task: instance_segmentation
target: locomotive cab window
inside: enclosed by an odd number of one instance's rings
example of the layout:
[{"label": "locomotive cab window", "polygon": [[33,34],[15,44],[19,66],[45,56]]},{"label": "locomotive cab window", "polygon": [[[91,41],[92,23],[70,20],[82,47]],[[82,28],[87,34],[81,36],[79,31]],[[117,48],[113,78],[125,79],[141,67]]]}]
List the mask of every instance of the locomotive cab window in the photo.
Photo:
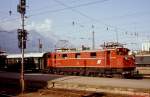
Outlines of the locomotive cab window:
[{"label": "locomotive cab window", "polygon": [[96,52],[91,52],[90,54],[91,58],[96,58]]},{"label": "locomotive cab window", "polygon": [[54,56],[55,60],[56,58],[56,53]]},{"label": "locomotive cab window", "polygon": [[76,53],[75,56],[75,58],[80,58],[80,53]]},{"label": "locomotive cab window", "polygon": [[62,54],[62,58],[66,59],[67,58],[67,54]]},{"label": "locomotive cab window", "polygon": [[129,50],[125,48],[118,48],[117,50],[116,48],[117,55],[127,55]]}]

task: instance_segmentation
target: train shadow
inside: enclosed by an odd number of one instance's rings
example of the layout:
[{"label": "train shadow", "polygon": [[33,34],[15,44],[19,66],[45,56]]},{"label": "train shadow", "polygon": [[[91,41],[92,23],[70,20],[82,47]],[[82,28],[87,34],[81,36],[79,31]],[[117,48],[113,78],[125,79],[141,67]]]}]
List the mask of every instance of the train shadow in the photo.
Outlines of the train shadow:
[{"label": "train shadow", "polygon": [[[21,92],[21,88],[20,75],[19,73],[7,72],[0,72],[0,94],[12,95],[10,97],[16,96],[20,94]],[[65,76],[61,76],[55,75],[57,76],[53,75],[55,76],[51,75],[50,77],[47,73],[47,75],[45,74],[25,74],[24,79],[25,86],[25,90],[24,92],[26,93],[35,92],[39,90],[39,89],[43,89],[47,88],[48,84],[48,81],[54,80],[60,78],[64,77]]]},{"label": "train shadow", "polygon": [[106,94],[104,93],[99,93],[95,92],[97,93],[92,93],[81,97],[105,97]]}]

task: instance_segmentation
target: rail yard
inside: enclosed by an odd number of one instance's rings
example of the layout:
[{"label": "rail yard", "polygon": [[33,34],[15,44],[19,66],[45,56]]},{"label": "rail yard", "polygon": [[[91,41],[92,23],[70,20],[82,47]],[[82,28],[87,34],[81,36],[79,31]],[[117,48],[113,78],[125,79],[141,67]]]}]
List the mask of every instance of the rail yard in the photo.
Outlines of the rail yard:
[{"label": "rail yard", "polygon": [[[150,97],[150,89],[149,68],[149,64],[146,64],[146,67],[140,67],[144,59],[142,56],[142,62],[139,57],[136,60],[136,56],[132,55],[129,55],[129,49],[123,47],[118,44],[112,44],[104,45],[103,50],[84,50],[80,51],[65,49],[59,49],[59,51],[43,53],[26,53],[24,56],[25,60],[24,61],[24,75],[23,75],[25,87],[24,88],[26,92],[23,97],[43,96],[66,97],[99,97],[103,96],[110,97],[116,96],[121,97],[127,96],[132,97],[136,96],[143,97]],[[2,85],[0,95],[8,95],[8,97],[13,96],[20,96],[20,82],[20,73],[21,59],[21,54],[2,54],[1,57],[2,62],[0,66],[1,71],[0,74],[0,82]],[[56,94],[61,94],[61,96]]]},{"label": "rail yard", "polygon": [[[0,97],[150,97],[150,51],[149,28],[150,22],[149,5],[150,1],[146,0],[102,0],[41,0],[1,0],[0,3],[0,66]],[[14,9],[16,9],[20,16],[15,12]]]},{"label": "rail yard", "polygon": [[[105,45],[104,49],[100,50],[84,50],[80,51],[64,49],[58,49],[60,50],[55,52],[39,53],[26,53],[24,56],[25,60],[24,61],[24,78],[25,88],[26,92],[23,97],[32,97],[33,95],[42,96],[67,97],[100,97],[105,95],[107,97],[113,97],[113,95],[120,97],[122,95],[121,97],[127,96],[132,97],[130,96],[149,97],[150,95],[150,83],[149,64],[146,64],[146,67],[141,67],[142,62],[146,61],[140,60],[139,55],[136,60],[136,56],[127,54],[129,53],[129,49],[123,47],[118,44],[111,43],[111,45]],[[20,90],[20,73],[21,59],[21,54],[2,54],[1,57],[2,62],[0,66],[1,71],[0,74],[1,91],[1,95],[3,95],[20,96],[18,89]],[[62,96],[56,94],[60,93]],[[141,58],[146,60],[143,57]],[[12,93],[15,92],[15,94]]]}]

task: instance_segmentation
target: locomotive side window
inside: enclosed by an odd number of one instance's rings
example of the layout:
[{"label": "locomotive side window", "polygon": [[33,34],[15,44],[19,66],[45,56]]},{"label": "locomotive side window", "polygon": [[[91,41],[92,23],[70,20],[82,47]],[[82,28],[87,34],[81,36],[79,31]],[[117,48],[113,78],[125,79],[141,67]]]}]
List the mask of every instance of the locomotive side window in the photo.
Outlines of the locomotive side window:
[{"label": "locomotive side window", "polygon": [[75,58],[80,58],[80,53],[76,53],[75,56]]},{"label": "locomotive side window", "polygon": [[90,54],[91,58],[96,58],[96,52],[91,52]]},{"label": "locomotive side window", "polygon": [[119,49],[119,48],[116,50],[118,56],[119,55],[127,55],[129,50],[124,48]]},{"label": "locomotive side window", "polygon": [[62,54],[62,58],[66,59],[67,58],[67,54]]},{"label": "locomotive side window", "polygon": [[117,55],[123,55],[124,54],[121,49],[117,49]]}]

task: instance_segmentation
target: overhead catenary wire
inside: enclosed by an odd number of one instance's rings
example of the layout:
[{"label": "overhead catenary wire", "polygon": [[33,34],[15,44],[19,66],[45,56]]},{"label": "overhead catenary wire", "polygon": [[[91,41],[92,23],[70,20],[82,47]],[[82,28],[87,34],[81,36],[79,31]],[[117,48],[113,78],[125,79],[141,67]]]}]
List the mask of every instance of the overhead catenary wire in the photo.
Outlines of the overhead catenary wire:
[{"label": "overhead catenary wire", "polygon": [[[54,5],[50,5],[38,8],[39,9],[34,9],[32,10],[28,9],[28,11],[34,11],[32,12],[37,11],[38,11],[42,10],[46,8],[50,8],[48,9],[55,7],[59,7],[57,5],[59,4],[52,4]],[[69,4],[75,3],[76,2],[80,2],[82,0],[75,0],[71,1],[69,0],[69,2],[68,0]],[[88,3],[81,3],[86,6],[89,6],[85,4],[87,4]],[[91,3],[95,3],[93,2],[97,3],[94,1],[92,1]],[[28,6],[29,7],[30,7],[29,3]],[[90,3],[90,2],[87,2],[89,3]],[[90,5],[92,4],[88,4]],[[79,5],[80,5],[80,4],[79,3]]]},{"label": "overhead catenary wire", "polygon": [[[51,10],[49,10],[37,13],[29,15],[28,18],[35,16],[44,15],[44,14],[48,14],[48,12],[53,13],[54,12],[58,12],[66,10],[71,10],[69,9],[73,10],[72,9],[79,14],[93,21],[98,22],[105,25],[108,29],[108,26],[110,28],[114,28],[114,32],[116,28],[121,30],[123,30],[118,27],[113,26],[109,24],[107,24],[98,19],[96,19],[92,17],[87,15],[82,12],[75,10],[75,8],[82,7],[95,4],[102,3],[106,1],[109,1],[107,0],[99,0],[90,2],[77,5],[73,6],[69,6],[57,0],[54,1],[64,6],[66,7],[64,8],[57,9]],[[0,21],[1,22],[6,22],[13,21],[13,19],[7,19],[6,20]],[[14,17],[14,20],[16,20],[20,17],[16,17],[15,19]],[[124,32],[129,32],[126,30],[124,30]]]},{"label": "overhead catenary wire", "polygon": [[[98,19],[96,19],[82,12],[75,9],[75,8],[87,6],[96,4],[106,2],[104,1],[109,1],[107,0],[96,0],[98,1],[93,1],[86,3],[78,4],[80,5],[70,6],[66,5],[66,4],[62,6],[65,6],[65,8],[61,8],[52,10],[49,10],[37,13],[29,15],[28,19],[29,18],[34,16],[38,16],[51,13],[58,12],[66,10],[71,10],[69,9],[73,10],[71,9],[75,10],[73,11],[89,19],[90,20],[94,21],[95,22],[100,23],[106,26],[107,29],[108,27],[110,31],[110,27],[111,28],[114,28],[112,29],[111,30],[115,31],[116,27],[117,28],[119,32],[120,30],[123,34],[123,32],[128,32],[128,33],[132,31],[128,31],[124,29],[114,26],[113,26],[109,24],[107,24],[102,21]],[[6,20],[0,21],[1,22],[6,22],[13,21],[13,19],[7,19]],[[15,18],[14,19],[15,20],[17,20],[19,18],[17,17]],[[57,4],[58,2],[61,3],[59,2],[61,1],[57,0]],[[133,30],[132,32],[134,33]]]},{"label": "overhead catenary wire", "polygon": [[[55,0],[55,2],[59,3],[60,5],[63,5],[64,7],[66,7],[66,8],[70,8],[70,10],[72,10],[73,12],[75,12],[83,16],[83,17],[85,17],[91,20],[99,23],[102,24],[106,26],[106,30],[109,30],[111,28],[114,28],[110,30],[114,31],[116,33],[116,41],[119,42],[119,37],[118,37],[119,35],[118,35],[118,32],[124,33],[125,32],[126,33],[126,32],[130,32],[131,34],[134,34],[130,36],[134,36],[135,35],[135,37],[137,37],[138,39],[139,33],[138,32],[134,32],[134,31],[127,31],[128,30],[123,29],[116,26],[113,26],[109,24],[107,24],[98,19],[96,19],[86,14],[82,13],[82,12],[70,7],[71,7],[58,0]],[[109,29],[108,28],[109,28]]]},{"label": "overhead catenary wire", "polygon": [[[0,13],[5,14],[5,16],[0,18],[0,20],[2,20],[6,19],[13,15],[17,15],[13,13],[12,8],[12,0],[10,0],[9,5],[9,10],[8,8],[7,12],[0,11]],[[2,21],[0,21],[0,22],[1,22]]]},{"label": "overhead catenary wire", "polygon": [[[50,10],[52,9],[45,11],[39,12],[39,11],[38,9],[38,13],[29,14],[28,17],[29,18],[34,16],[38,16],[42,15],[47,14],[58,12],[66,10],[69,10],[71,8],[75,8],[87,6],[96,4],[101,3],[105,1],[108,1],[106,0],[96,0],[98,1],[87,2],[89,3],[84,3],[73,6],[72,6],[68,8],[62,8],[56,9]],[[1,22],[6,22],[13,21],[13,19],[7,19],[6,20],[0,21]],[[14,17],[14,20],[16,20],[20,17],[16,17],[15,19]],[[15,15],[15,14],[14,13],[14,15]]]},{"label": "overhead catenary wire", "polygon": [[[84,3],[74,6],[70,6],[72,7],[58,9],[54,10],[50,10],[49,12],[54,13],[52,12],[57,12],[70,9],[71,8],[76,8],[86,6],[95,4],[105,2],[103,1],[108,1],[106,0],[96,0],[98,1],[87,2],[89,3]],[[9,19],[1,21],[0,22],[7,22],[16,20],[20,17],[15,17],[17,18]],[[44,14],[37,13],[39,14],[35,14],[29,15],[29,17],[28,18],[33,16],[42,15]],[[80,13],[80,14],[84,15],[81,13]],[[43,11],[42,13],[44,13]],[[86,17],[88,17],[87,15]]]},{"label": "overhead catenary wire", "polygon": [[[108,28],[113,28],[113,30],[110,30],[115,32],[118,33],[119,30],[123,32],[129,32],[129,31],[126,30],[118,27],[117,26],[113,26],[113,25],[107,24],[100,20],[98,19],[96,19],[80,11],[76,10],[76,9],[70,6],[69,6],[67,4],[65,4],[59,0],[54,0],[56,2],[65,7],[65,8],[68,8],[74,12],[78,13],[78,14],[80,14],[81,16],[88,18],[88,19],[96,22],[105,25],[107,28],[106,28],[108,30]],[[100,2],[104,2],[108,0],[104,0]],[[116,30],[118,31],[116,32]],[[134,32],[132,32],[133,34]],[[117,40],[118,40],[118,37]],[[131,32],[131,31],[130,32]],[[117,37],[117,36],[116,36]]]},{"label": "overhead catenary wire", "polygon": [[11,17],[12,14],[12,7],[11,9],[12,5],[12,1],[10,0],[10,10],[8,12]]},{"label": "overhead catenary wire", "polygon": [[96,4],[106,2],[104,1],[109,1],[107,0],[98,0],[96,1],[89,2],[87,3],[83,3],[78,5],[66,7],[65,8],[61,8],[52,10],[49,10],[37,13],[29,15],[29,17],[36,16],[34,15],[39,15],[48,14],[48,12],[54,13],[52,12],[58,12],[66,10],[69,10],[71,7],[71,9],[76,8],[87,6]]}]

